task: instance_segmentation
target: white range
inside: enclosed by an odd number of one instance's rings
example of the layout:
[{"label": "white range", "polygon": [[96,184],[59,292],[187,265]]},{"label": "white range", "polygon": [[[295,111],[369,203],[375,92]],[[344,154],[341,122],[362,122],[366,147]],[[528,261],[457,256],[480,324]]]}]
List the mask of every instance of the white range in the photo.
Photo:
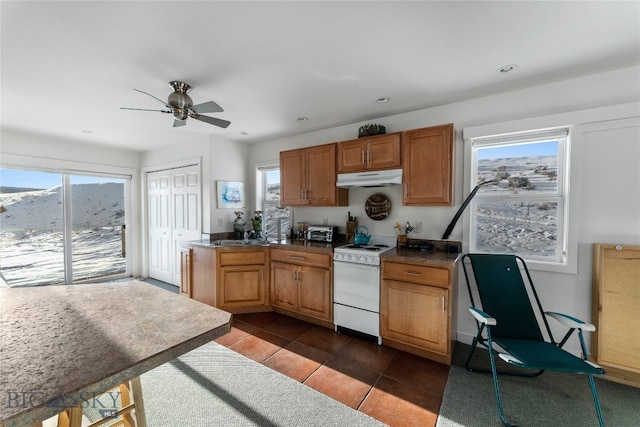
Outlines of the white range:
[{"label": "white range", "polygon": [[379,315],[380,311],[380,254],[395,248],[396,237],[372,236],[368,244],[364,245],[349,244],[335,248],[333,257],[334,293],[334,322],[336,331],[345,332],[355,332],[365,337],[369,337],[381,344]]}]

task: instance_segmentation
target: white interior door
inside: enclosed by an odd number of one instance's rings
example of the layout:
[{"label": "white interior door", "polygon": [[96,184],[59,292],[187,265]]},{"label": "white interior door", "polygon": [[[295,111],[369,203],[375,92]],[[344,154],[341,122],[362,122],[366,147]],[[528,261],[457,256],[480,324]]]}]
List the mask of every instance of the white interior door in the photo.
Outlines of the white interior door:
[{"label": "white interior door", "polygon": [[147,173],[149,239],[149,276],[156,279],[178,286],[180,285],[179,252],[178,241],[199,240],[201,237],[201,182],[199,165],[193,165],[179,168]]},{"label": "white interior door", "polygon": [[149,276],[158,280],[170,283],[172,282],[173,269],[172,262],[173,258],[172,254],[171,219],[171,212],[170,208],[171,198],[171,171],[149,172],[147,176],[148,210],[149,215],[148,220],[149,252]]},{"label": "white interior door", "polygon": [[178,245],[178,241],[200,240],[201,236],[201,188],[199,166],[195,165],[178,169],[172,171],[173,228],[172,230],[173,242],[172,246],[173,250],[173,279],[172,283],[177,286],[180,286],[180,269],[178,268],[180,260],[180,253]]}]

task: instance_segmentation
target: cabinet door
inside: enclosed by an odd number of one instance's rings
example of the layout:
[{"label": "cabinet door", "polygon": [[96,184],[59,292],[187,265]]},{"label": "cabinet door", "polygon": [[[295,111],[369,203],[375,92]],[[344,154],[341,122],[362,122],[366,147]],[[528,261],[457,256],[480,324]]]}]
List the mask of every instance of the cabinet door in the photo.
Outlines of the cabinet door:
[{"label": "cabinet door", "polygon": [[368,139],[367,156],[367,168],[373,170],[400,168],[401,166],[401,155],[400,133],[393,133]]},{"label": "cabinet door", "polygon": [[193,248],[186,248],[180,247],[180,294],[188,297],[192,297],[192,277],[193,275],[192,270]]},{"label": "cabinet door", "polygon": [[316,146],[307,148],[306,171],[307,169],[307,192],[306,196],[309,204],[321,206],[329,206],[337,204],[336,170],[336,144],[328,144],[326,145]]},{"label": "cabinet door", "polygon": [[337,143],[338,157],[338,173],[345,173],[360,172],[366,169],[366,146],[367,148],[366,140],[353,140],[351,141],[345,141]]},{"label": "cabinet door", "polygon": [[297,283],[298,272],[297,267],[293,265],[280,263],[271,263],[271,270],[270,299],[272,305],[291,310],[297,310],[298,282]]},{"label": "cabinet door", "polygon": [[240,307],[250,305],[267,305],[266,290],[265,265],[247,265],[245,266],[235,266],[221,267],[219,270],[218,283],[220,308],[230,307]]},{"label": "cabinet door", "polygon": [[307,188],[306,179],[306,149],[298,149],[296,150],[284,151],[280,153],[280,172],[281,194],[281,204],[287,206],[298,206],[308,204],[305,197]]},{"label": "cabinet door", "polygon": [[447,311],[449,294],[447,289],[385,279],[382,284],[381,301],[381,331],[382,337],[399,341],[403,343],[443,354],[447,354],[448,344],[448,315]]},{"label": "cabinet door", "polygon": [[299,284],[298,291],[298,312],[325,320],[331,320],[332,297],[331,292],[331,270],[309,267],[299,267],[298,284]]},{"label": "cabinet door", "polygon": [[453,147],[454,135],[453,124],[433,127],[403,132],[403,205],[453,205]]},{"label": "cabinet door", "polygon": [[200,302],[216,307],[216,279],[215,275],[216,257],[216,250],[211,248],[201,247],[197,246],[193,248],[192,267],[192,281],[191,286],[192,294],[192,298]]},{"label": "cabinet door", "polygon": [[596,331],[592,337],[592,348],[595,354],[596,363],[603,365],[610,376],[621,379],[637,386],[640,385],[640,309],[640,246],[594,244],[593,279],[593,299],[592,320],[596,327]]}]

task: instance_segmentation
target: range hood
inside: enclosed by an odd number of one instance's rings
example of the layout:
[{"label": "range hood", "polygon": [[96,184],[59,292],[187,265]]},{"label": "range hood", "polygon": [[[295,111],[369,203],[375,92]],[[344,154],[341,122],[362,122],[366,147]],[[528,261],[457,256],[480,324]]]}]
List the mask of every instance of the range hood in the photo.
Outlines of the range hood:
[{"label": "range hood", "polygon": [[402,184],[402,169],[394,169],[390,170],[370,171],[356,173],[338,174],[336,186],[341,188],[360,187],[381,187],[385,186],[398,185]]}]

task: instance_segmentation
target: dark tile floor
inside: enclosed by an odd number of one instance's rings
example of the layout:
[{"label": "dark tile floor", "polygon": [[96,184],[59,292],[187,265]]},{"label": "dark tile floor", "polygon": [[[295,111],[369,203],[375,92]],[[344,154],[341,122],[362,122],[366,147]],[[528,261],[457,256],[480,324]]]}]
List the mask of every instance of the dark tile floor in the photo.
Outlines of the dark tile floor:
[{"label": "dark tile floor", "polygon": [[230,332],[215,341],[249,358],[261,363],[391,426],[434,426],[436,421],[449,371],[448,366],[401,351],[368,342],[299,320],[275,313],[241,314],[235,315]]}]

